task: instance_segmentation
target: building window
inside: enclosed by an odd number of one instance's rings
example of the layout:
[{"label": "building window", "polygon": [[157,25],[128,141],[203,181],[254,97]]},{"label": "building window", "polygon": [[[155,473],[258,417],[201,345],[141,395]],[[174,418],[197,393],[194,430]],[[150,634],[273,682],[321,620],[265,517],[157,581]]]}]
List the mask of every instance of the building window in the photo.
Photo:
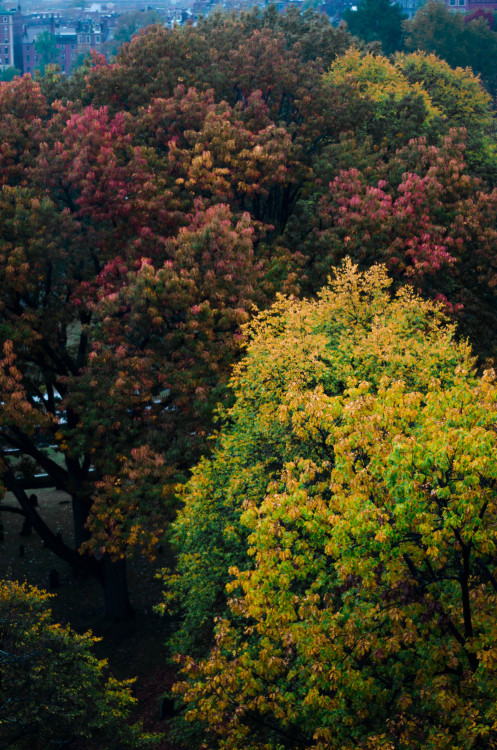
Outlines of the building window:
[{"label": "building window", "polygon": [[27,67],[27,71],[28,73],[31,72],[30,67]]},{"label": "building window", "polygon": [[8,18],[7,17],[3,17],[3,22],[6,23],[8,22]]},{"label": "building window", "polygon": [[75,49],[75,45],[73,43],[71,46],[71,50],[74,50]]},{"label": "building window", "polygon": [[96,43],[99,43],[100,41],[100,39],[98,35],[95,38]]},{"label": "building window", "polygon": [[80,34],[78,37],[78,44],[81,44],[82,42],[82,37]]},{"label": "building window", "polygon": [[30,62],[30,56],[28,53],[26,56],[26,62]]},{"label": "building window", "polygon": [[7,64],[9,63],[9,59],[7,56],[5,59],[5,63]]},{"label": "building window", "polygon": [[35,63],[38,63],[38,55],[35,55]]},{"label": "building window", "polygon": [[5,55],[8,55],[9,51],[8,47],[7,47],[3,49],[5,50],[4,51]]},{"label": "building window", "polygon": [[71,59],[74,59],[75,57],[75,53],[73,52],[71,52]]},{"label": "building window", "polygon": [[465,0],[459,0],[459,4],[460,6],[464,6],[465,4]]},{"label": "building window", "polygon": [[90,37],[88,34],[86,37],[86,42],[89,43],[90,43]]}]

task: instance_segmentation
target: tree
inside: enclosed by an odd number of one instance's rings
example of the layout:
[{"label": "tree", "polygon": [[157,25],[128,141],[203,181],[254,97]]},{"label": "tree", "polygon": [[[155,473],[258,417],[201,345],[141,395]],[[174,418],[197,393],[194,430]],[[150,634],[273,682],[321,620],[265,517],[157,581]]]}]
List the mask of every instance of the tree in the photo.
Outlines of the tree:
[{"label": "tree", "polygon": [[[440,147],[429,146],[424,138],[414,140],[387,160],[375,158],[361,169],[353,167],[342,170],[332,179],[312,215],[310,228],[301,249],[306,261],[302,265],[308,275],[311,288],[315,289],[329,268],[335,266],[348,254],[365,269],[380,259],[385,262],[397,283],[411,283],[424,296],[444,301],[448,313],[456,316],[465,334],[470,336],[478,351],[485,356],[494,356],[493,296],[495,223],[493,217],[497,208],[497,192],[485,190],[482,182],[466,173],[464,161],[464,143],[459,132],[454,130],[444,140]],[[478,270],[482,263],[487,270],[483,273]]]},{"label": "tree", "polygon": [[283,34],[287,49],[297,48],[301,59],[305,61],[320,60],[326,68],[336,57],[347,50],[351,42],[351,35],[342,27],[334,27],[327,15],[310,9],[302,11],[294,5],[289,5],[284,12],[279,12],[275,4],[270,4],[265,7],[253,6],[250,11],[242,12],[236,16],[228,16],[223,12],[213,12],[198,20],[198,27],[202,34],[214,37],[221,48],[235,47],[234,40],[240,43],[243,37],[249,36],[256,30],[271,31],[273,35]]},{"label": "tree", "polygon": [[40,68],[42,75],[47,65],[54,63],[58,60],[59,52],[57,45],[56,36],[49,31],[45,30],[36,36],[34,43],[36,53],[40,56]]},{"label": "tree", "polygon": [[9,66],[4,68],[0,72],[0,81],[8,82],[13,80],[17,76],[21,76],[21,71],[14,66]]},{"label": "tree", "polygon": [[142,29],[155,24],[160,24],[164,19],[162,14],[154,10],[148,10],[146,11],[133,11],[119,15],[115,26],[113,39],[114,43],[113,52],[115,54],[123,43],[131,41],[129,40]]},{"label": "tree", "polygon": [[352,48],[335,60],[323,77],[330,90],[347,85],[352,86],[356,94],[370,104],[370,114],[357,127],[373,137],[375,142],[390,150],[407,143],[412,138],[425,134],[439,133],[443,126],[441,122],[442,113],[433,103],[422,81],[410,81],[400,69],[383,56],[371,53],[363,54],[356,48]]},{"label": "tree", "polygon": [[92,648],[97,639],[88,632],[80,635],[69,628],[54,622],[48,604],[51,595],[36,588],[5,580],[0,582],[0,739],[3,747],[17,750],[40,749],[50,747],[70,747],[75,740],[99,740],[107,748],[128,747],[137,748],[150,743],[155,738],[141,733],[139,725],[129,725],[130,714],[136,702],[131,693],[132,680],[120,682],[106,675],[106,662],[96,659],[92,654]]},{"label": "tree", "polygon": [[[152,553],[172,513],[174,476],[187,470],[210,431],[213,405],[220,395],[239,344],[238,330],[255,302],[264,303],[264,258],[253,257],[259,225],[239,210],[236,217],[223,201],[234,198],[223,160],[230,159],[218,127],[225,125],[234,144],[242,144],[236,176],[237,195],[261,196],[271,189],[265,163],[274,165],[272,180],[284,182],[285,138],[269,129],[256,134],[244,129],[226,108],[216,117],[207,97],[181,96],[157,104],[136,121],[122,112],[112,119],[106,110],[57,104],[51,117],[38,85],[27,77],[0,91],[6,111],[2,123],[4,169],[0,208],[4,230],[0,244],[2,303],[0,378],[5,392],[0,409],[3,481],[47,545],[63,559],[97,578],[103,584],[106,616],[114,621],[132,615],[124,577],[124,557],[137,543]],[[26,490],[36,472],[71,495],[75,527],[74,548],[60,541],[29,502]],[[198,133],[190,130],[196,117],[203,146],[190,152],[175,135],[177,129],[197,144]],[[147,122],[149,141],[166,136],[167,151],[145,145],[142,135]],[[96,556],[77,554],[84,543]]]},{"label": "tree", "polygon": [[353,47],[333,62],[323,78],[330,90],[348,84],[369,106],[370,111],[357,126],[357,130],[373,137],[374,142],[391,151],[421,135],[426,135],[430,141],[435,143],[453,127],[463,127],[466,131],[466,157],[471,171],[485,178],[492,186],[496,183],[495,132],[495,119],[490,96],[470,68],[451,68],[449,64],[434,55],[418,52],[410,54],[398,53],[392,61],[380,55],[362,52]]},{"label": "tree", "polygon": [[490,29],[493,29],[494,23],[494,17],[491,11],[486,11],[479,7],[478,9],[472,12],[473,13],[466,14],[464,19],[466,24],[470,23],[472,21],[482,18],[486,21]]},{"label": "tree", "polygon": [[412,20],[404,22],[405,45],[408,50],[419,50],[438,55],[452,66],[471,67],[475,74],[481,74],[483,81],[492,94],[495,91],[497,36],[491,29],[486,20],[480,18],[466,24],[463,14],[451,13],[445,5],[431,1],[419,9]]},{"label": "tree", "polygon": [[401,71],[411,85],[420,85],[429,95],[432,102],[444,117],[448,127],[461,127],[466,129],[466,158],[470,169],[487,180],[493,186],[497,183],[495,148],[496,123],[491,97],[483,86],[480,79],[468,68],[451,68],[449,64],[432,54],[417,52],[412,54],[398,54],[395,59],[395,67]]},{"label": "tree", "polygon": [[[413,749],[490,748],[495,744],[495,660],[497,644],[494,613],[497,591],[495,568],[497,473],[494,460],[497,439],[494,429],[497,389],[493,370],[477,377],[468,345],[455,343],[453,330],[439,308],[404,289],[392,298],[384,268],[374,267],[362,275],[349,262],[316,301],[281,300],[254,323],[245,361],[237,368],[232,384],[236,399],[222,427],[213,457],[195,469],[176,528],[182,606],[191,613],[188,625],[199,625],[199,607],[216,630],[208,656],[180,656],[183,679],[174,690],[186,704],[186,722],[199,722],[207,733],[203,747],[252,750],[308,747],[314,750],[351,750],[356,747]],[[201,588],[216,585],[218,598]]]},{"label": "tree", "polygon": [[380,41],[384,54],[389,55],[402,48],[402,23],[404,16],[399,5],[388,0],[360,0],[356,10],[346,9],[342,15],[342,20],[346,22],[349,32],[368,43]]}]

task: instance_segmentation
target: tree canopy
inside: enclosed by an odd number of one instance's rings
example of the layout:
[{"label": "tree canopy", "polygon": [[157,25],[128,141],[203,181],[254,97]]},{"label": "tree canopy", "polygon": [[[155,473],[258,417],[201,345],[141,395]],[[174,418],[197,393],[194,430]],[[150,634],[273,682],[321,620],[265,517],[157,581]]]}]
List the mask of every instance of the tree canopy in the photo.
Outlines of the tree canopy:
[{"label": "tree canopy", "polygon": [[347,8],[342,14],[342,20],[346,22],[349,31],[368,43],[380,41],[384,54],[389,55],[402,48],[402,22],[405,17],[400,6],[396,3],[389,0],[360,0],[355,9]]},{"label": "tree canopy", "polygon": [[138,33],[141,29],[154,24],[160,24],[163,19],[162,14],[154,10],[150,10],[144,11],[138,10],[120,14],[117,20],[113,35],[113,53],[116,53],[120,46],[125,42],[129,42],[134,35]]},{"label": "tree canopy", "polygon": [[46,66],[53,63],[58,59],[59,52],[57,45],[56,36],[48,30],[45,30],[37,35],[34,42],[35,51],[40,56],[40,69],[43,75]]},{"label": "tree canopy", "polygon": [[136,702],[131,693],[132,680],[121,682],[107,676],[106,663],[92,656],[92,647],[97,640],[91,633],[78,634],[69,628],[54,622],[49,607],[50,595],[36,588],[7,581],[0,581],[0,739],[3,748],[14,748],[18,750],[44,750],[48,747],[67,747],[76,739],[99,740],[106,748],[143,747],[155,738],[141,733],[139,725],[129,725],[127,721]]},{"label": "tree canopy", "polygon": [[[199,722],[207,733],[203,747],[252,750],[307,747],[319,750],[386,747],[435,749],[492,747],[495,742],[495,559],[496,439],[494,430],[497,389],[493,370],[477,378],[469,346],[454,342],[454,329],[438,308],[404,289],[392,297],[384,270],[377,266],[361,275],[349,262],[314,302],[283,299],[253,324],[247,354],[231,381],[236,403],[226,415],[213,456],[195,469],[175,530],[179,558],[177,590],[186,613],[183,654],[180,660],[183,679],[175,688],[186,705],[186,722]],[[202,658],[193,649],[200,630],[205,641],[208,621],[215,628],[210,653]]]},{"label": "tree canopy", "polygon": [[[367,47],[317,12],[266,8],[239,14],[214,12],[194,26],[151,26],[124,43],[112,62],[94,53],[69,79],[48,64],[44,76],[16,78],[0,87],[0,480],[20,505],[2,504],[0,510],[21,512],[54,553],[103,584],[106,616],[115,621],[133,616],[125,579],[125,560],[136,552],[153,557],[169,533],[178,564],[167,576],[168,598],[182,621],[171,646],[178,652],[182,678],[176,690],[193,730],[180,729],[187,748],[206,733],[205,747],[229,750],[380,750],[485,750],[496,746],[494,650],[495,382],[490,366],[497,358],[497,169],[493,101],[469,67],[455,69],[428,50],[384,56],[376,39]],[[74,541],[62,540],[27,494],[41,484],[66,491],[72,502]],[[484,59],[494,34],[484,20],[447,20],[442,11],[441,22],[461,26],[460,40],[478,40]],[[7,589],[16,602],[28,598],[45,628],[43,594]],[[103,713],[85,714],[76,688],[78,718],[97,729]],[[91,661],[101,708],[106,699],[100,668]],[[43,653],[50,670],[51,640],[39,629],[32,637],[48,644]],[[62,627],[68,651],[81,642]],[[421,28],[416,18],[406,27],[412,41]],[[334,282],[323,290],[324,281],[348,258]],[[118,705],[130,705],[123,685]]]},{"label": "tree canopy", "polygon": [[451,13],[445,4],[431,0],[420,8],[412,20],[404,22],[405,45],[408,50],[420,50],[438,55],[452,66],[471,67],[474,73],[480,75],[493,95],[495,91],[497,70],[496,66],[497,36],[484,18],[477,18],[466,23],[464,13]]},{"label": "tree canopy", "polygon": [[[423,54],[393,59],[349,49],[353,37],[317,13],[267,9],[236,15],[214,13],[195,27],[152,27],[125,43],[113,63],[95,55],[69,80],[50,67],[39,81],[26,76],[0,86],[0,299],[0,374],[4,395],[0,408],[1,478],[47,545],[71,565],[82,568],[103,583],[111,619],[131,615],[123,583],[124,559],[136,547],[153,556],[177,504],[175,488],[209,444],[216,402],[230,402],[226,384],[243,342],[241,328],[256,307],[265,308],[278,292],[315,295],[334,266],[348,254],[364,268],[383,259],[398,286],[411,282],[422,295],[441,300],[486,357],[495,354],[495,218],[497,207],[491,145],[493,121],[489,103],[476,78]],[[74,546],[60,541],[29,502],[27,489],[38,481],[49,482],[71,495],[75,524]],[[461,101],[466,101],[466,133],[458,114]],[[112,592],[123,591],[119,607]]]}]

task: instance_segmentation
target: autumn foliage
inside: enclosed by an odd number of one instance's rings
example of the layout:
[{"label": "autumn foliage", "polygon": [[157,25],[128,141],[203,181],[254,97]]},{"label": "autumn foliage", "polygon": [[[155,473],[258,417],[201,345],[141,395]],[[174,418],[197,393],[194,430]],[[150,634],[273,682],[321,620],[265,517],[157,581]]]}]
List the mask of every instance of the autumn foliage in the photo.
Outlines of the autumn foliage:
[{"label": "autumn foliage", "polygon": [[[132,39],[111,62],[96,55],[69,80],[50,67],[39,81],[27,76],[0,85],[0,471],[3,490],[9,491],[46,545],[67,562],[103,584],[106,616],[115,621],[133,615],[125,583],[125,559],[136,550],[153,558],[167,536],[178,558],[166,575],[166,600],[179,620],[170,648],[180,655],[181,680],[177,687],[193,743],[234,750],[424,748],[494,748],[494,685],[494,439],[496,328],[497,161],[493,102],[477,76],[423,51],[386,58],[312,11],[279,13],[272,7],[232,16],[215,12],[195,26],[151,27]],[[55,485],[72,497],[74,543],[60,540],[28,498],[30,487]]]},{"label": "autumn foliage", "polygon": [[98,739],[106,748],[136,748],[150,745],[154,738],[141,732],[139,725],[130,726],[126,721],[136,702],[131,693],[132,680],[120,682],[108,676],[105,661],[99,660],[92,654],[92,647],[97,640],[90,632],[79,634],[54,622],[49,607],[50,595],[26,584],[3,581],[0,585],[0,660],[1,670],[0,693],[0,738],[3,747],[19,750],[40,750],[52,746],[58,747],[69,746],[76,740]]},{"label": "autumn foliage", "polygon": [[[279,287],[298,288],[289,248],[278,243],[307,180],[312,176],[312,152],[321,139],[337,134],[348,116],[342,94],[330,98],[320,82],[325,65],[348,46],[348,35],[313,15],[280,17],[272,11],[263,16],[214,17],[198,29],[152,29],[124,47],[115,64],[98,58],[71,82],[51,71],[39,83],[26,76],[0,88],[0,141],[2,237],[0,241],[1,343],[6,396],[0,407],[1,431],[4,481],[47,544],[65,560],[97,577],[109,594],[119,569],[111,564],[137,545],[152,555],[174,510],[174,486],[203,448],[212,426],[213,407],[220,398],[241,341],[240,328],[255,306],[265,306]],[[44,474],[73,498],[76,550],[56,538],[29,502],[26,490],[35,474]],[[117,612],[109,598],[106,612],[112,619],[130,615],[126,596]],[[144,60],[153,66],[144,78]],[[218,31],[216,46],[210,39]]]},{"label": "autumn foliage", "polygon": [[282,298],[253,324],[247,354],[231,380],[236,400],[221,431],[213,457],[197,466],[185,493],[185,507],[176,523],[179,564],[175,586],[188,611],[184,626],[208,639],[207,612],[215,632],[208,656],[181,656],[182,681],[174,688],[186,705],[185,720],[204,726],[204,748],[264,750],[303,746],[312,749],[493,747],[495,743],[495,533],[495,413],[497,392],[493,370],[477,376],[468,346],[454,342],[454,330],[438,307],[403,289],[392,299],[385,270],[377,266],[362,275],[349,262],[316,300],[298,303]]}]

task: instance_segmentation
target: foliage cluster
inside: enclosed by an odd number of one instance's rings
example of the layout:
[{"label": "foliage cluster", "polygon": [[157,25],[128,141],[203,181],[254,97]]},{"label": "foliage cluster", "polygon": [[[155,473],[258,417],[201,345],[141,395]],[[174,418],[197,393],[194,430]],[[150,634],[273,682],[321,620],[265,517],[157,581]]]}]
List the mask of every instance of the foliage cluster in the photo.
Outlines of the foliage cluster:
[{"label": "foliage cluster", "polygon": [[130,725],[127,721],[136,702],[131,693],[131,680],[120,682],[106,675],[106,663],[92,656],[92,646],[97,640],[90,632],[80,635],[68,627],[54,623],[48,606],[50,595],[35,588],[8,581],[0,581],[0,740],[2,747],[18,750],[44,750],[48,747],[67,748],[77,739],[97,739],[105,748],[144,747],[155,738],[141,733],[139,725]]},{"label": "foliage cluster", "polygon": [[[236,750],[391,748],[489,748],[495,746],[495,573],[496,515],[495,423],[497,391],[493,370],[477,378],[468,346],[454,342],[454,332],[439,308],[402,289],[392,299],[385,270],[377,266],[362,275],[348,262],[331,287],[324,289],[313,302],[281,299],[252,325],[247,355],[231,380],[236,402],[227,414],[212,457],[195,468],[175,530],[179,562],[176,577],[169,581],[189,610],[179,645],[183,680],[174,688],[186,704],[186,722],[199,722],[206,731],[203,747]],[[205,657],[205,644],[214,626],[213,646]]]},{"label": "foliage cluster", "polygon": [[360,0],[355,9],[349,8],[342,14],[342,18],[350,32],[377,53],[379,47],[386,56],[402,51],[422,51],[435,54],[452,66],[467,67],[471,68],[475,74],[480,75],[489,91],[495,96],[497,81],[496,50],[497,38],[494,27],[494,17],[490,11],[479,8],[473,12],[454,12],[443,3],[432,0],[420,5],[414,17],[408,21],[403,15],[400,5],[383,0]]},{"label": "foliage cluster", "polygon": [[[38,81],[26,76],[0,85],[0,473],[4,487],[14,494],[26,516],[53,552],[103,583],[108,618],[130,617],[123,561],[134,547],[153,556],[178,508],[179,487],[202,452],[172,532],[180,562],[169,583],[185,620],[174,646],[185,656],[185,684],[179,688],[195,721],[207,722],[220,747],[281,750],[295,740],[309,747],[429,747],[448,748],[432,730],[440,719],[453,748],[492,747],[493,634],[486,613],[493,607],[493,473],[488,456],[493,448],[494,380],[476,378],[467,346],[458,343],[443,314],[456,318],[481,355],[495,357],[497,181],[494,112],[477,76],[422,52],[387,58],[353,48],[350,33],[312,12],[279,14],[272,7],[239,15],[214,13],[194,27],[151,27],[124,44],[113,63],[95,56],[69,81],[50,66]],[[59,540],[27,498],[28,483],[40,472],[71,496],[75,523],[74,546]],[[313,296],[347,254],[363,271],[382,260],[399,295],[391,302],[383,269],[361,276],[349,265],[331,290],[304,304],[285,296],[254,325],[248,358],[226,387],[256,308],[267,309],[278,293]],[[218,403],[229,425],[213,442],[215,408]],[[205,656],[216,616],[221,617],[211,655]],[[420,710],[430,717],[426,731],[420,727]],[[352,664],[332,678],[333,664]],[[361,704],[355,731],[350,718]],[[234,599],[225,600],[228,579]]]},{"label": "foliage cluster", "polygon": [[402,23],[405,17],[399,4],[393,3],[388,0],[361,0],[354,9],[348,8],[343,12],[342,17],[350,32],[368,43],[380,43],[384,54],[389,55],[402,48]]},{"label": "foliage cluster", "polygon": [[431,0],[421,7],[411,21],[404,22],[405,45],[407,50],[420,50],[436,54],[445,60],[451,66],[471,67],[476,74],[480,74],[488,89],[495,95],[497,82],[496,54],[497,50],[497,34],[493,31],[486,18],[479,16],[468,21],[462,13],[451,13],[445,4]]},{"label": "foliage cluster", "polygon": [[[493,250],[496,195],[482,180],[495,176],[490,139],[494,124],[489,100],[470,71],[453,71],[432,55],[405,55],[393,61],[348,49],[351,36],[313,12],[279,14],[271,8],[237,16],[213,14],[193,28],[152,27],[124,46],[113,64],[96,57],[70,82],[51,70],[37,82],[27,76],[0,87],[1,139],[1,370],[6,396],[0,410],[2,444],[25,455],[30,473],[44,472],[73,497],[76,549],[85,543],[86,557],[59,543],[27,500],[24,481],[8,453],[3,454],[3,479],[48,545],[74,566],[83,567],[110,589],[114,561],[136,544],[152,554],[174,509],[174,482],[199,454],[211,430],[213,404],[227,397],[224,386],[241,341],[240,328],[255,305],[265,306],[278,290],[315,293],[331,269],[347,253],[365,265],[384,258],[397,283],[414,282],[420,292],[443,299],[490,353],[495,322]],[[366,92],[364,82],[373,71],[378,85]],[[54,461],[45,446],[57,446],[62,460]],[[130,607],[123,599],[121,610],[109,616],[124,616]],[[466,131],[450,131],[464,120]],[[409,140],[424,133],[427,140]]]}]

